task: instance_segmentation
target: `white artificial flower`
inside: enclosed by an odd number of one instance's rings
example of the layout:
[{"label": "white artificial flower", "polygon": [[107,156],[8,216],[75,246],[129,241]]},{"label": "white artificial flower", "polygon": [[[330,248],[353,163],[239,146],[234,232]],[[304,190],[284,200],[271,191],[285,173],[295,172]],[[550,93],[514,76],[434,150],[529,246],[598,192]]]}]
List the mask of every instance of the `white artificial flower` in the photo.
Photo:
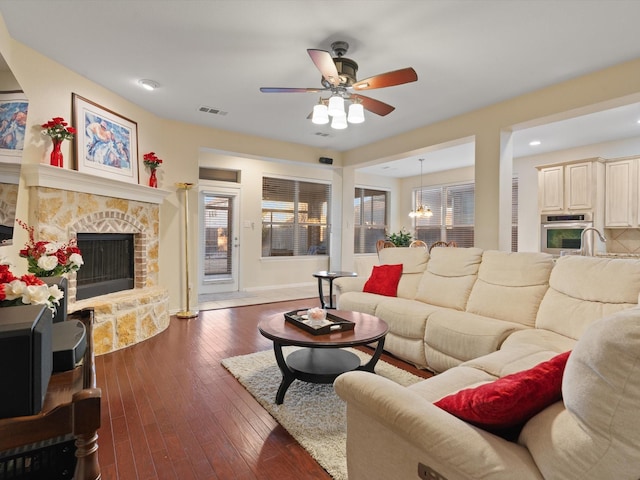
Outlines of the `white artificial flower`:
[{"label": "white artificial flower", "polygon": [[61,244],[54,242],[49,242],[44,245],[45,249],[45,254],[47,255],[51,255],[58,251],[62,246]]},{"label": "white artificial flower", "polygon": [[83,259],[81,255],[77,253],[74,253],[69,256],[68,261],[74,266],[78,268],[84,264],[84,263]]},{"label": "white artificial flower", "polygon": [[44,304],[49,305],[49,290],[47,285],[30,285],[25,288],[23,292],[22,298],[22,302],[26,304]]},{"label": "white artificial flower", "polygon": [[37,263],[38,267],[43,270],[48,271],[52,270],[58,266],[58,257],[51,255],[43,255],[38,259]]},{"label": "white artificial flower", "polygon": [[22,296],[24,291],[27,286],[26,283],[20,280],[16,279],[6,284],[5,288],[5,292],[6,300],[13,300]]},{"label": "white artificial flower", "polygon": [[55,284],[48,287],[48,291],[49,297],[51,301],[59,305],[59,301],[64,297],[64,291],[59,288],[57,284]]}]

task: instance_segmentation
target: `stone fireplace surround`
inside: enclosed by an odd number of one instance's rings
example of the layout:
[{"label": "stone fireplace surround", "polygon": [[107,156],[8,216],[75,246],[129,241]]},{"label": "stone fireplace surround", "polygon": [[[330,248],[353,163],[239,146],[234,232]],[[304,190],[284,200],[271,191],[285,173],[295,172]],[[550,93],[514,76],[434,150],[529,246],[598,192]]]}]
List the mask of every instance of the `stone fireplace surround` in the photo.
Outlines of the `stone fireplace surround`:
[{"label": "stone fireplace surround", "polygon": [[89,307],[95,308],[94,344],[96,354],[104,354],[136,343],[151,337],[167,328],[169,324],[169,299],[167,289],[158,285],[159,219],[159,205],[169,191],[107,179],[71,170],[40,164],[28,164],[23,166],[26,184],[29,189],[29,224],[35,228],[35,238],[64,242],[76,238],[77,233],[128,233],[134,235],[135,269],[134,289],[76,301],[76,274],[69,275],[68,298],[68,310],[73,311]]}]

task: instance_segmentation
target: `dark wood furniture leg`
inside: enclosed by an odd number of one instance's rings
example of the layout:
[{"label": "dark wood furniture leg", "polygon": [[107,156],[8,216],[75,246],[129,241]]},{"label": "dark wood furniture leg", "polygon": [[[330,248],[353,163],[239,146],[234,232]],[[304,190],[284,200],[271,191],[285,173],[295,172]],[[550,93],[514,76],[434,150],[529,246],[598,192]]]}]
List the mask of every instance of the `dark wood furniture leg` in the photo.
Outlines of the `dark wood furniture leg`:
[{"label": "dark wood furniture leg", "polygon": [[376,348],[372,357],[365,365],[360,366],[357,370],[368,371],[366,372],[375,373],[374,368],[377,363],[383,352],[385,337],[382,337],[378,342]]},{"label": "dark wood furniture leg", "polygon": [[283,376],[282,380],[276,395],[276,404],[280,405],[283,403],[284,397],[287,390],[296,377],[294,373],[287,364],[282,351],[282,344],[274,341],[274,351],[277,363]]},{"label": "dark wood furniture leg", "polygon": [[326,310],[327,306],[324,299],[323,288],[323,283],[322,285],[323,279],[320,277],[318,277],[318,286],[319,298],[321,303],[321,307]]}]

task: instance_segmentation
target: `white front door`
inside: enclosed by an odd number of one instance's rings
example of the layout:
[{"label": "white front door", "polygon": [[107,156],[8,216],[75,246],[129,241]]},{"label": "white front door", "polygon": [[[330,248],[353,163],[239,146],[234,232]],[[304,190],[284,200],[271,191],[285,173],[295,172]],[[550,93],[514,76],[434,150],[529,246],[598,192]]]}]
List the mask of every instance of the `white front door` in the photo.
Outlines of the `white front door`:
[{"label": "white front door", "polygon": [[232,292],[238,291],[239,287],[238,276],[239,254],[239,222],[238,218],[239,190],[222,188],[206,187],[200,187],[200,210],[199,275],[200,281],[199,294],[206,294]]}]

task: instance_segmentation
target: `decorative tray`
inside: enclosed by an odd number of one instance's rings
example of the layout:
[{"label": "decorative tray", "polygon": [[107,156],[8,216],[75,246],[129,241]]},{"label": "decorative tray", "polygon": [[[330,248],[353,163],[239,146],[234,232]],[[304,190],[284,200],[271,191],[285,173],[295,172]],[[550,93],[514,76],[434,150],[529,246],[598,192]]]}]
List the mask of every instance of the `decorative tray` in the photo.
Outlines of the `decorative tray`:
[{"label": "decorative tray", "polygon": [[298,327],[315,335],[320,335],[350,330],[353,330],[355,326],[354,322],[341,318],[331,313],[327,312],[326,317],[319,325],[312,325],[306,315],[307,309],[295,310],[297,311],[288,312],[284,314],[286,321]]}]

